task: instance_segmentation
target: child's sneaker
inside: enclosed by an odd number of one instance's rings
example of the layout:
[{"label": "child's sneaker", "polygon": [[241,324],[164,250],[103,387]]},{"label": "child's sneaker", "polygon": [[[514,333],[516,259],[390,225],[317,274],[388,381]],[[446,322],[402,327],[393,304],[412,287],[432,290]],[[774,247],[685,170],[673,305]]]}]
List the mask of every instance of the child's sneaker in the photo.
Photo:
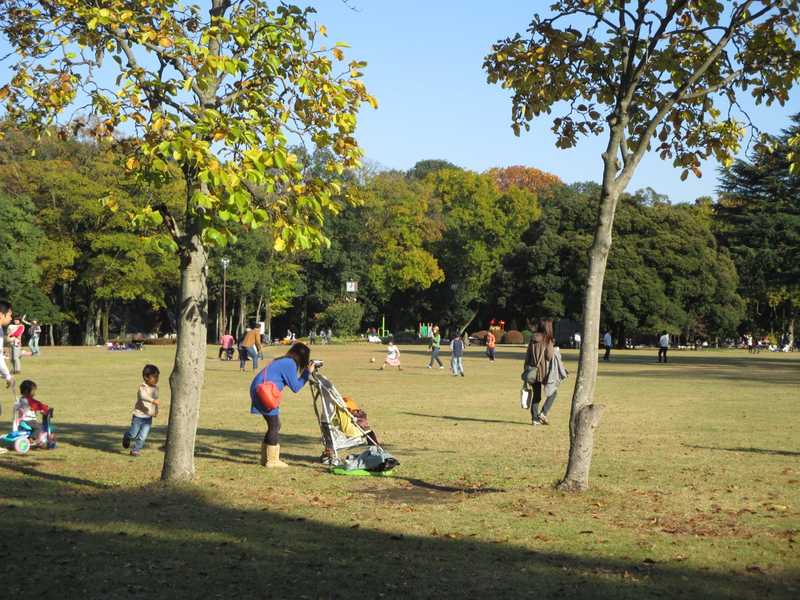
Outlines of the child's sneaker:
[{"label": "child's sneaker", "polygon": [[139,457],[140,455],[140,451],[135,449],[130,451],[130,456],[135,457]]},{"label": "child's sneaker", "polygon": [[123,437],[122,442],[122,446],[123,448],[128,449],[130,446],[131,439],[127,433],[128,432],[126,432]]}]

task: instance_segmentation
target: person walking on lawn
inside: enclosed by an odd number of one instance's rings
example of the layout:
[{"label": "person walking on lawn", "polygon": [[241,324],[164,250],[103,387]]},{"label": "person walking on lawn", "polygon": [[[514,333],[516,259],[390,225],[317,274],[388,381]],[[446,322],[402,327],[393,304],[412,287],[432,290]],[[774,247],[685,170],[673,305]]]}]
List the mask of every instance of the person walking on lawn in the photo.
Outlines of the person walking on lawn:
[{"label": "person walking on lawn", "polygon": [[[241,348],[243,348],[247,356],[252,362],[253,370],[258,370],[258,363],[261,350],[260,332],[259,328],[254,326],[247,331],[241,343]],[[240,370],[244,371],[244,362],[240,355]]]},{"label": "person walking on lawn", "polygon": [[[524,378],[533,387],[533,397],[530,408],[533,425],[548,425],[549,421],[547,416],[555,401],[560,383],[567,377],[567,372],[564,366],[559,348],[555,344],[553,333],[552,320],[546,319],[541,321],[528,346],[524,366]],[[540,412],[539,406],[544,396],[545,400],[544,406]]]},{"label": "person walking on lawn", "polygon": [[4,350],[3,351],[4,342],[6,338],[5,329],[11,322],[13,317],[12,306],[8,301],[0,300],[0,376],[6,383],[7,388],[13,388],[15,381],[6,364]]},{"label": "person walking on lawn", "polygon": [[605,349],[605,353],[603,359],[605,362],[610,360],[611,351],[613,346],[613,341],[612,336],[610,330],[607,330],[603,337],[603,344]]},{"label": "person walking on lawn", "polygon": [[441,337],[438,326],[433,326],[432,333],[432,337],[429,346],[431,352],[431,356],[428,368],[432,368],[435,360],[438,364],[440,369],[444,368],[443,364],[439,357],[439,354],[441,350]]},{"label": "person walking on lawn", "polygon": [[489,331],[486,337],[487,355],[491,363],[495,361],[496,337],[493,332]]},{"label": "person walking on lawn", "polygon": [[663,362],[667,364],[667,352],[669,348],[670,342],[669,335],[665,329],[661,334],[659,340],[658,358],[658,362],[661,363],[663,358]]},{"label": "person walking on lawn", "polygon": [[464,377],[463,357],[465,344],[463,339],[459,336],[455,336],[451,341],[450,345],[451,355],[451,368],[453,376],[457,376],[460,375]]},{"label": "person walking on lawn", "polygon": [[37,319],[35,319],[30,322],[26,321],[26,315],[23,315],[22,319],[22,323],[29,326],[29,338],[28,345],[32,356],[36,356],[40,354],[39,344],[42,328]]}]

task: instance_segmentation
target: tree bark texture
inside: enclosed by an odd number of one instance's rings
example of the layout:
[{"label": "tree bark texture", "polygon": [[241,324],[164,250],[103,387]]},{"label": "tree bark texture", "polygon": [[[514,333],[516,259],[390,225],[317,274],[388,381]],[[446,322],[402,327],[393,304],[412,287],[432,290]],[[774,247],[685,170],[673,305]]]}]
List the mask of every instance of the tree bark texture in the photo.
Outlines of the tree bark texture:
[{"label": "tree bark texture", "polygon": [[193,233],[189,239],[188,245],[181,257],[181,283],[177,343],[174,367],[170,377],[171,397],[168,430],[168,440],[161,478],[166,481],[177,482],[192,480],[195,472],[194,461],[195,440],[199,416],[200,400],[204,382],[204,372],[206,356],[206,342],[208,319],[207,274],[207,253],[202,244],[199,233]]},{"label": "tree bark texture", "polygon": [[594,431],[598,425],[605,406],[592,404],[587,404],[578,410],[571,422],[571,431],[574,427],[574,435],[572,435],[567,477],[559,485],[559,489],[566,491],[573,491],[578,492],[588,489],[589,473],[591,464],[594,439]]},{"label": "tree bark texture", "polygon": [[[609,151],[604,157],[605,163],[604,183],[601,194],[597,225],[593,242],[589,252],[589,265],[583,307],[582,342],[570,417],[570,450],[566,473],[558,488],[567,491],[582,491],[588,489],[594,431],[599,422],[604,407],[592,404],[597,376],[602,293],[607,261],[611,246],[614,216],[620,192],[613,182],[613,177],[616,170],[613,154]],[[616,143],[612,134],[612,144]]]},{"label": "tree bark texture", "polygon": [[100,321],[100,310],[94,304],[90,304],[84,326],[83,345],[86,346],[94,346],[97,342],[97,337]]}]

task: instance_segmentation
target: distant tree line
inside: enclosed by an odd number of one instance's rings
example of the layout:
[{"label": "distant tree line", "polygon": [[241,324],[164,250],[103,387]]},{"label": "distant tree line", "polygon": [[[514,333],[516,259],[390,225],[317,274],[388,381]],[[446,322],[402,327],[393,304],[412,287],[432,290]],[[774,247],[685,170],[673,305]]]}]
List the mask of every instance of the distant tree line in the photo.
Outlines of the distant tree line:
[{"label": "distant tree line", "polygon": [[[237,333],[256,320],[274,324],[273,336],[325,327],[354,334],[360,313],[362,328],[385,323],[394,333],[415,329],[418,321],[433,321],[452,331],[483,329],[491,318],[506,320],[509,328],[523,329],[536,317],[580,319],[582,292],[600,189],[593,183],[566,185],[555,176],[529,167],[507,167],[476,174],[441,160],[424,160],[405,173],[366,167],[348,174],[345,192],[359,200],[324,222],[329,248],[276,254],[268,232],[238,226],[236,242],[211,252],[208,266],[213,338],[226,326]],[[692,340],[734,338],[743,333],[793,333],[800,302],[800,177],[790,172],[790,140],[800,133],[800,117],[795,117],[788,130],[720,174],[719,198],[673,203],[650,188],[625,195],[618,209],[603,296],[603,322],[618,338],[649,339],[663,329]],[[76,136],[51,138],[33,152],[32,141],[8,126],[0,146],[0,291],[14,303],[15,310],[43,321],[56,344],[93,344],[133,332],[173,332],[180,273],[177,258],[157,236],[131,227],[131,215],[160,195],[167,204],[180,190],[153,190],[127,176],[116,148]],[[298,151],[308,173],[319,177],[325,157]],[[357,295],[346,293],[347,281],[358,281]],[[357,313],[345,306],[356,298]],[[227,293],[223,316],[223,282]]]}]

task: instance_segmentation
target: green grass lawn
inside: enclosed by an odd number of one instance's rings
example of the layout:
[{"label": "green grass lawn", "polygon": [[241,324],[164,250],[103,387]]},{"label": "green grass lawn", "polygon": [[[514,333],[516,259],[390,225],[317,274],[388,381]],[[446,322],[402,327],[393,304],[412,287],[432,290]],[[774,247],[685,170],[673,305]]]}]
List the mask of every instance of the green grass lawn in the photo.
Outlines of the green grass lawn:
[{"label": "green grass lawn", "polygon": [[[498,362],[489,364],[478,348],[468,350],[465,379],[427,368],[424,347],[401,347],[404,371],[376,371],[385,356],[381,346],[314,346],[311,356],[326,360],[325,371],[342,393],[350,395],[369,412],[369,421],[401,464],[394,478],[355,478],[331,476],[317,461],[321,448],[309,390],[284,398],[282,448],[291,469],[267,470],[256,464],[265,423],[248,412],[250,373],[240,374],[237,362],[220,362],[210,347],[197,444],[197,482],[171,489],[159,485],[173,348],[151,347],[140,353],[78,348],[44,348],[42,357],[23,361],[24,376],[38,382],[40,399],[54,406],[60,444],[56,450],[0,455],[0,550],[4,595],[49,598],[351,598],[532,597],[663,598],[800,598],[800,355],[673,351],[669,365],[656,364],[655,351],[615,352],[611,363],[601,363],[596,400],[608,406],[597,435],[590,492],[566,496],[552,487],[564,470],[568,446],[568,413],[577,355],[564,352],[571,376],[562,387],[549,426],[533,427],[518,401],[523,348],[498,348]],[[162,414],[140,459],[130,457],[120,446],[145,361],[161,367]],[[9,428],[10,393],[5,393],[3,429]]]}]

